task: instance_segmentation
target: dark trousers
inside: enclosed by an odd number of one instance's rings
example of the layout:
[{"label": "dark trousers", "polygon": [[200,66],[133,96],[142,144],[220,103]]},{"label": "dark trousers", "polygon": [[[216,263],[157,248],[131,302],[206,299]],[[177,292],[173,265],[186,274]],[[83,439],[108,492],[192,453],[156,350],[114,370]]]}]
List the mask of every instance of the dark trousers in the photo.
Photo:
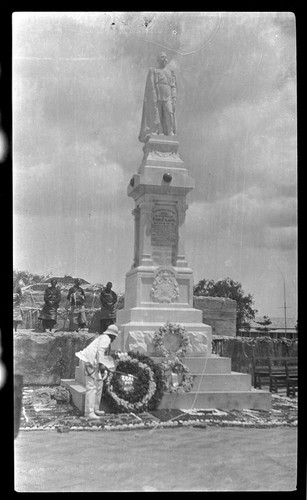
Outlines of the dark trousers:
[{"label": "dark trousers", "polygon": [[50,319],[44,319],[43,318],[42,323],[43,330],[49,329],[50,331],[53,328],[56,323],[56,320]]}]

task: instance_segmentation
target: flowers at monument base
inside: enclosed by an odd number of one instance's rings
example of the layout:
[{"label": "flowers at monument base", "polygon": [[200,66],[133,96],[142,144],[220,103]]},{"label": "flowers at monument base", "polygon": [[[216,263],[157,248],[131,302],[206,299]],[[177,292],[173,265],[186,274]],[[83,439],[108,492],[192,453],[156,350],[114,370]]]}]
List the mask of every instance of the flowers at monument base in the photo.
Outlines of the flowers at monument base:
[{"label": "flowers at monument base", "polygon": [[91,421],[85,418],[79,410],[59,399],[56,405],[51,404],[52,400],[45,403],[45,411],[38,410],[36,402],[37,398],[50,391],[52,393],[56,388],[52,386],[37,387],[31,386],[23,388],[23,406],[20,427],[21,432],[28,431],[43,430],[64,433],[72,431],[117,431],[142,430],[159,428],[163,429],[183,427],[199,427],[201,423],[203,428],[207,426],[220,426],[252,428],[271,428],[279,426],[297,427],[298,400],[281,394],[272,394],[272,410],[233,410],[201,409],[156,409],[149,412],[136,413],[131,412],[121,413],[106,413],[97,421]]},{"label": "flowers at monument base", "polygon": [[193,384],[193,376],[190,371],[189,368],[185,365],[177,358],[173,359],[163,360],[160,365],[162,369],[164,378],[164,383],[165,389],[169,392],[183,393],[191,391]]},{"label": "flowers at monument base", "polygon": [[[184,357],[189,350],[193,350],[189,336],[182,325],[167,322],[156,331],[153,340],[153,344],[157,353],[162,356],[168,358],[167,360],[163,360],[160,365],[163,373],[164,385],[164,389],[169,392],[183,393],[191,391],[193,384],[193,377],[188,367],[180,361],[179,357]],[[176,351],[172,351],[165,346],[165,340],[167,336],[174,336],[178,338],[179,342],[179,347]]]},{"label": "flowers at monument base", "polygon": [[158,405],[162,398],[163,392],[163,381],[162,372],[159,366],[153,362],[150,358],[143,354],[137,353],[131,351],[126,354],[122,354],[114,373],[110,373],[105,382],[103,396],[114,412],[117,413],[124,411],[128,411],[141,412],[155,409]]},{"label": "flowers at monument base", "polygon": [[[178,324],[167,322],[158,329],[155,333],[153,339],[153,344],[158,355],[165,357],[173,355],[178,358],[180,357],[184,357],[189,350],[192,350],[192,348],[189,336],[186,332],[184,327]],[[177,336],[180,344],[177,351],[173,352],[166,348],[165,343],[165,337],[168,335],[172,335]]]}]

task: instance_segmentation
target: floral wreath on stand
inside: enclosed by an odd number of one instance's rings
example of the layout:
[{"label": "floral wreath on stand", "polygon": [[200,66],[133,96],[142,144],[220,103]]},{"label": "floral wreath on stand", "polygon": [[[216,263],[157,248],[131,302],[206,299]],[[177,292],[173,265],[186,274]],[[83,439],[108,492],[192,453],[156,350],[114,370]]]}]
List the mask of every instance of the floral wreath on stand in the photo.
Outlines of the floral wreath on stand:
[{"label": "floral wreath on stand", "polygon": [[[164,378],[164,388],[169,392],[173,392],[182,393],[191,391],[193,384],[194,378],[190,371],[188,367],[181,362],[177,357],[174,361],[170,359],[162,362],[160,366],[163,372]],[[179,381],[178,375],[181,376],[181,381]],[[169,375],[166,374],[170,371]]]},{"label": "floral wreath on stand", "polygon": [[[187,351],[193,349],[188,335],[182,325],[167,322],[166,324],[160,327],[158,331],[156,331],[153,340],[153,344],[158,355],[169,358],[167,360],[163,360],[160,365],[163,375],[164,385],[164,389],[170,392],[188,392],[192,390],[194,378],[188,367],[179,360],[179,357],[183,357],[186,355]],[[165,347],[164,342],[164,337],[168,334],[178,335],[180,342],[180,347],[176,352],[172,352]]]},{"label": "floral wreath on stand", "polygon": [[[184,327],[178,324],[167,322],[166,324],[160,327],[158,331],[155,332],[153,340],[153,344],[157,353],[163,357],[174,356],[178,358],[186,355],[187,350],[192,348],[190,340],[188,335],[186,332]],[[180,340],[180,347],[176,352],[172,352],[167,349],[164,344],[164,337],[168,334],[172,334],[178,336]]]},{"label": "floral wreath on stand", "polygon": [[164,389],[163,376],[160,366],[153,362],[148,356],[135,352],[121,353],[115,372],[111,372],[105,380],[103,396],[110,407],[115,413],[126,412],[136,412],[152,411],[156,409],[162,398]]}]

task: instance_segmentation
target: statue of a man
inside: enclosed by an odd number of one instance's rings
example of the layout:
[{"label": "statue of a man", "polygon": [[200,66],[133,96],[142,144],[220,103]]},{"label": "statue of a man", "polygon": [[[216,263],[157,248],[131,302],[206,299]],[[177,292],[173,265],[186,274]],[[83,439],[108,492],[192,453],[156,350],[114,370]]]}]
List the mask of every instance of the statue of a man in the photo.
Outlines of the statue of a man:
[{"label": "statue of a man", "polygon": [[150,68],[147,78],[144,98],[141,127],[139,138],[140,142],[146,142],[150,134],[154,133],[167,135],[167,136],[176,134],[176,121],[175,112],[177,92],[175,72],[167,68],[168,59],[166,54],[163,51],[158,57],[158,68]]}]

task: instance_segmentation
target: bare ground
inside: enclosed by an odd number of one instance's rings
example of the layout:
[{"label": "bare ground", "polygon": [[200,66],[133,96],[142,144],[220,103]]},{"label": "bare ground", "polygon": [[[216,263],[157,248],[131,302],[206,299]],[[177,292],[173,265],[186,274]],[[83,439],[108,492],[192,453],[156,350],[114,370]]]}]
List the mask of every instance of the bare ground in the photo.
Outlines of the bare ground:
[{"label": "bare ground", "polygon": [[91,431],[60,433],[53,430],[21,431],[15,441],[15,490],[19,492],[77,492],[200,491],[291,491],[296,489],[297,427],[279,427],[263,429],[255,428],[206,427],[206,428],[186,427],[133,430],[129,432],[95,432]]}]

